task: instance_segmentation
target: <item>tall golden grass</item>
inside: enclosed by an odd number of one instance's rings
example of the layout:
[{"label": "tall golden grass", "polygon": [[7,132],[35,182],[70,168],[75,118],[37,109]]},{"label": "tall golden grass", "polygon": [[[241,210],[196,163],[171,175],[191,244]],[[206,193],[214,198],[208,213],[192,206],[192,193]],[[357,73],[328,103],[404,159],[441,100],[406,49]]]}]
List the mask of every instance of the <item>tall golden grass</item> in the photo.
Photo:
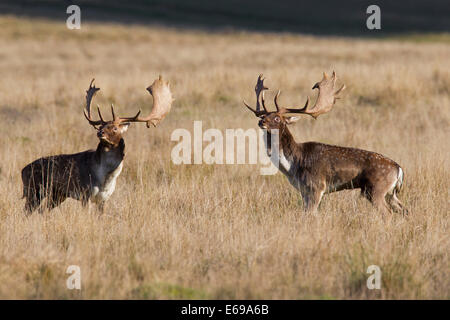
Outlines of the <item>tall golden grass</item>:
[{"label": "tall golden grass", "polygon": [[[449,194],[450,46],[448,42],[415,42],[411,40],[371,40],[238,32],[214,33],[155,27],[84,23],[81,30],[69,30],[61,23],[2,16],[0,20],[0,147],[0,298],[50,299],[133,298],[164,299],[189,298],[288,299],[376,299],[449,298]],[[400,198],[411,211],[408,218],[395,214],[383,218],[357,191],[346,191],[325,196],[317,214],[303,214],[300,196],[280,173],[273,176],[261,176],[257,165],[173,165],[169,154],[176,143],[169,140],[175,128],[192,129],[194,120],[203,120],[203,128],[257,128],[257,119],[242,106],[242,97],[254,102],[253,86],[258,73],[265,73],[270,89],[282,89],[281,103],[302,104],[322,72],[335,70],[349,89],[331,113],[316,120],[306,118],[291,128],[297,141],[316,141],[377,151],[395,160],[404,168],[406,179]],[[63,153],[73,153],[96,147],[97,138],[82,114],[85,90],[93,76],[101,90],[95,101],[106,107],[112,101],[120,114],[132,115],[140,106],[148,112],[152,100],[145,89],[159,73],[171,80],[175,101],[170,116],[155,130],[135,123],[126,134],[126,159],[115,192],[107,204],[105,215],[83,208],[79,202],[68,200],[53,211],[24,217],[20,172],[23,166],[41,156]],[[70,265],[81,266],[82,287],[80,291],[66,289],[66,268]],[[379,265],[382,272],[382,290],[367,290],[368,265]]]}]

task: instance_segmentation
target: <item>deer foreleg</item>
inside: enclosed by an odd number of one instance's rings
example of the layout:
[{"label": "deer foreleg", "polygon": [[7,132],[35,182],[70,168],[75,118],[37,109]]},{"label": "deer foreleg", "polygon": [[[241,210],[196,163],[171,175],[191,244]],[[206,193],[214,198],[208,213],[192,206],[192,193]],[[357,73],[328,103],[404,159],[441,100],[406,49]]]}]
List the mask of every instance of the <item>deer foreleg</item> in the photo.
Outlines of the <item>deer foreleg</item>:
[{"label": "deer foreleg", "polygon": [[304,205],[304,211],[307,212],[316,212],[317,210],[323,195],[325,191],[325,188],[316,188],[310,187],[312,188],[302,188],[301,191],[302,196]]},{"label": "deer foreleg", "polygon": [[100,214],[103,214],[104,212],[105,203],[104,201],[101,201],[97,202],[97,207]]}]

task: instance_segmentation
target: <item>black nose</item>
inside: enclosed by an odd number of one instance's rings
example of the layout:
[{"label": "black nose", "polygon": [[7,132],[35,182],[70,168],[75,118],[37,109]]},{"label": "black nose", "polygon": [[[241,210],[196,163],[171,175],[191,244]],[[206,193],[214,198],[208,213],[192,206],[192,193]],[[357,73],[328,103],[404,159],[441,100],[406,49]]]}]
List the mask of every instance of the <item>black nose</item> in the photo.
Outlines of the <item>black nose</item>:
[{"label": "black nose", "polygon": [[262,126],[263,125],[263,121],[261,119],[258,123],[259,126]]}]

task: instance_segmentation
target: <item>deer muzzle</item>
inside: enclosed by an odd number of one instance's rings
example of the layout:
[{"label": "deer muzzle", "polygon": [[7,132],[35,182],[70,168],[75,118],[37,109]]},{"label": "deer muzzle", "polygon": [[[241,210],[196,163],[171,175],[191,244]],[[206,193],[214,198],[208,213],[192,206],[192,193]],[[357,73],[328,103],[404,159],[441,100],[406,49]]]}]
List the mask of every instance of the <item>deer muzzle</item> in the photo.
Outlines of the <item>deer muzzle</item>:
[{"label": "deer muzzle", "polygon": [[264,122],[265,121],[261,120],[258,122],[258,126],[263,129],[267,129],[267,127]]}]

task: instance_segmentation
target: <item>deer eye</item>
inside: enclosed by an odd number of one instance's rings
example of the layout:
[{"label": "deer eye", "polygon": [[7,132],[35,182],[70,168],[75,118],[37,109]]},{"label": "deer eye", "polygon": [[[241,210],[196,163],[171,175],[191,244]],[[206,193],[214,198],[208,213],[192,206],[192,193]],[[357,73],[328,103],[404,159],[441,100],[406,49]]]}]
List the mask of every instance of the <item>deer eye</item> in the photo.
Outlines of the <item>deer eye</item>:
[{"label": "deer eye", "polygon": [[278,123],[280,122],[280,118],[278,116],[274,118],[274,121]]},{"label": "deer eye", "polygon": [[117,130],[117,127],[114,127],[113,131],[116,132],[117,132],[118,128]]}]

